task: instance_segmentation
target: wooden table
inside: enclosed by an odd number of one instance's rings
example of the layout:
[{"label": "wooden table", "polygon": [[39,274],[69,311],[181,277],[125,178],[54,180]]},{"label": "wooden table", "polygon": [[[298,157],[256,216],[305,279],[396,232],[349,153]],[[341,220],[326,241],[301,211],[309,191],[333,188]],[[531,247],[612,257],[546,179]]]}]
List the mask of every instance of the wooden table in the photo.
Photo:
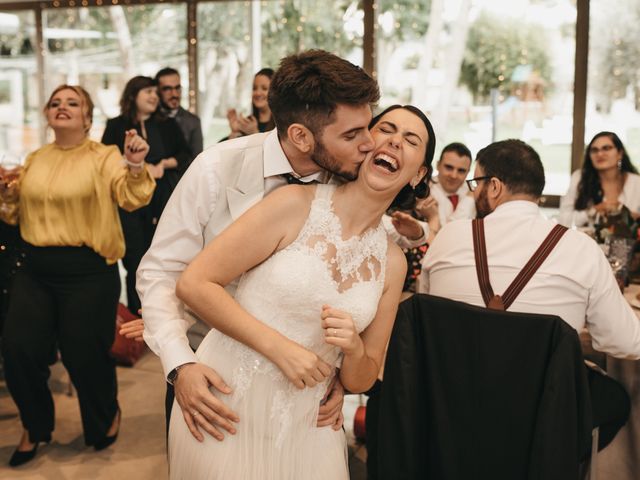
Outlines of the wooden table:
[{"label": "wooden table", "polygon": [[[608,374],[623,384],[631,398],[631,414],[628,422],[620,431],[609,446],[598,454],[598,479],[609,480],[640,480],[640,361],[623,360],[607,356],[606,365]],[[640,285],[632,285],[625,290],[625,298],[630,301],[640,292]],[[640,310],[635,310],[640,320]]]}]

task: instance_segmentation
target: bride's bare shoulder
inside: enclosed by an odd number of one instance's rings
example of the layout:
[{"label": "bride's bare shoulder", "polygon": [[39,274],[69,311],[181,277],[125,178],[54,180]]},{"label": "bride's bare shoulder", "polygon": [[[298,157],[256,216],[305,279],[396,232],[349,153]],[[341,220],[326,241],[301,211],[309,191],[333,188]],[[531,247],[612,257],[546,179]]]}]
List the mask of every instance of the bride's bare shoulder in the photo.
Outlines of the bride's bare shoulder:
[{"label": "bride's bare shoulder", "polygon": [[265,201],[268,201],[273,207],[295,210],[309,210],[307,208],[311,203],[315,195],[316,185],[286,185],[275,190],[265,197]]}]

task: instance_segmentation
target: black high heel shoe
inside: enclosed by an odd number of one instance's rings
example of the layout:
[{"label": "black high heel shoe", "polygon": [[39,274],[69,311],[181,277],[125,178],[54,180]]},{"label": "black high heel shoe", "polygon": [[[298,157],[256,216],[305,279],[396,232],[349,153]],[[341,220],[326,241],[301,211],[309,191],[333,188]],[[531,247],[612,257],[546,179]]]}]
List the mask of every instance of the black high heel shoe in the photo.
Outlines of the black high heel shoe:
[{"label": "black high heel shoe", "polygon": [[121,420],[121,411],[119,407],[116,414],[117,418],[117,430],[115,434],[110,436],[106,436],[102,439],[98,441],[94,444],[94,450],[99,451],[103,450],[107,448],[114,443],[117,439],[119,432]]},{"label": "black high heel shoe", "polygon": [[[24,464],[32,460],[36,455],[38,447],[41,441],[37,441],[31,450],[25,451],[20,451],[16,448],[9,461],[9,465],[12,467],[16,467]],[[42,442],[48,444],[51,440],[50,434],[48,437],[42,440]]]}]

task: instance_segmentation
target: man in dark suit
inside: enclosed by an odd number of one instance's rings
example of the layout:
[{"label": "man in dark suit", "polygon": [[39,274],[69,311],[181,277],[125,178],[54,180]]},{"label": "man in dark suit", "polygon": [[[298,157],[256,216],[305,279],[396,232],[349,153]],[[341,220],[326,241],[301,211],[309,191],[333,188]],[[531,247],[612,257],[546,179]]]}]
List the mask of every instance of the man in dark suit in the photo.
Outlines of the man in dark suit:
[{"label": "man in dark suit", "polygon": [[203,134],[199,117],[180,106],[182,87],[179,72],[173,68],[167,67],[157,72],[155,79],[158,86],[158,92],[162,109],[167,116],[175,119],[183,133],[186,141],[190,149],[191,157],[194,158],[203,151]]}]

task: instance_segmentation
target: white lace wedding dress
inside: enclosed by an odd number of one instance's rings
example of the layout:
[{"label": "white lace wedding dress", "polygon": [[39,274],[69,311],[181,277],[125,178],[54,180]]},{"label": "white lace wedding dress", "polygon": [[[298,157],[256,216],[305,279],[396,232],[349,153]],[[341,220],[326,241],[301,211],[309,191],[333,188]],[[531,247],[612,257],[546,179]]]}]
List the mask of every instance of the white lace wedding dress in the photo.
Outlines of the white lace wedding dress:
[{"label": "white lace wedding dress", "polygon": [[[222,443],[205,434],[204,443],[197,442],[188,431],[179,408],[174,401],[169,436],[170,478],[174,480],[336,480],[349,479],[344,431],[316,427],[318,408],[328,387],[329,379],[315,387],[298,390],[273,363],[251,349],[215,330],[211,330],[196,353],[200,361],[213,367],[234,390],[230,396],[211,390],[241,417],[235,435],[226,434]],[[359,332],[373,320],[383,288],[388,236],[381,224],[360,236],[342,240],[340,219],[333,212],[331,199],[335,186],[317,185],[308,219],[294,242],[248,272],[241,278],[235,299],[256,318],[317,354],[330,364],[340,365],[340,349],[325,343],[320,317],[322,306],[326,304],[350,313]]]}]

